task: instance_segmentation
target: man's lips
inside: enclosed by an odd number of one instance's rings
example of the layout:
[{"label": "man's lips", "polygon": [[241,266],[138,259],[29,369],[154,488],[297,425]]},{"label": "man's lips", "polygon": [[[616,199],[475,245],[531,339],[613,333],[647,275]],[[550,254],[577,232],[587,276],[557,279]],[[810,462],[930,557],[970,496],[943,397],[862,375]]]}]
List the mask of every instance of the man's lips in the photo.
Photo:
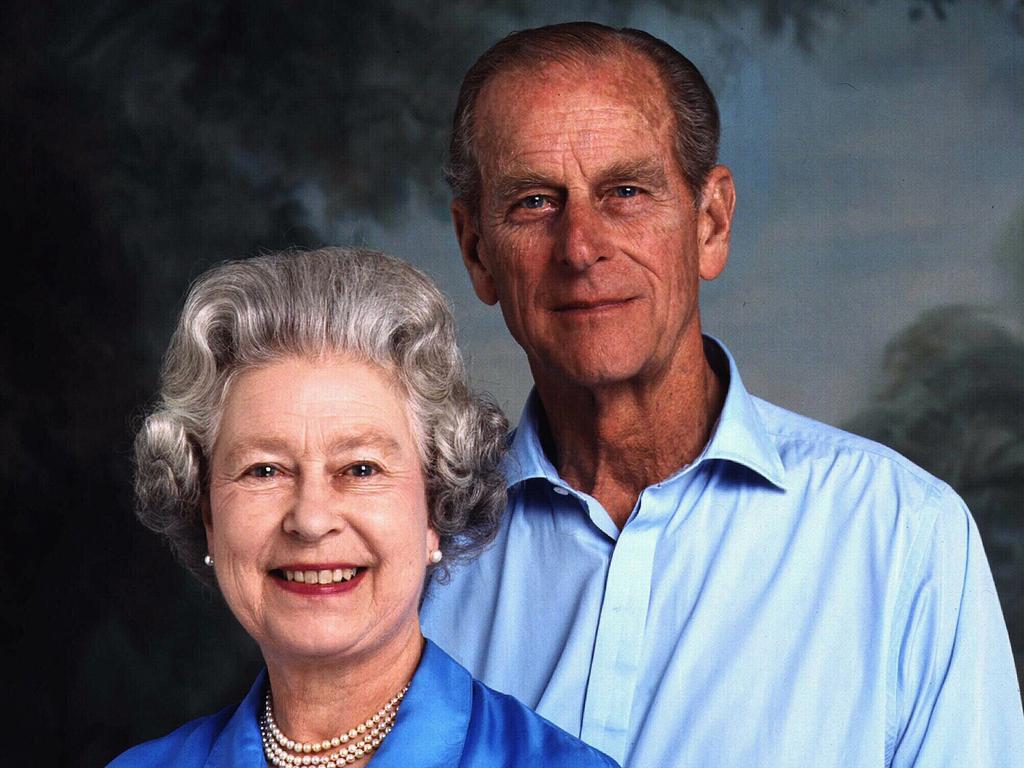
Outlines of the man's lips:
[{"label": "man's lips", "polygon": [[556,303],[554,306],[554,311],[559,313],[588,312],[619,308],[626,305],[634,300],[634,297],[617,298],[581,299]]}]

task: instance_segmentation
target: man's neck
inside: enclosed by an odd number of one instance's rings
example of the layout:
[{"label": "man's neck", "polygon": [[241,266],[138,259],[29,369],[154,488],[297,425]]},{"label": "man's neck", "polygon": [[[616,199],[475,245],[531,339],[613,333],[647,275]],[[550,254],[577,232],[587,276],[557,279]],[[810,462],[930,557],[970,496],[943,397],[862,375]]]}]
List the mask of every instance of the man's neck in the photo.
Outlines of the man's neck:
[{"label": "man's neck", "polygon": [[700,349],[699,356],[691,355],[692,364],[678,365],[658,376],[593,388],[577,386],[557,377],[534,376],[547,421],[540,430],[543,447],[565,482],[597,499],[621,530],[643,489],[668,477],[695,459],[705,448],[724,402],[725,388]]}]

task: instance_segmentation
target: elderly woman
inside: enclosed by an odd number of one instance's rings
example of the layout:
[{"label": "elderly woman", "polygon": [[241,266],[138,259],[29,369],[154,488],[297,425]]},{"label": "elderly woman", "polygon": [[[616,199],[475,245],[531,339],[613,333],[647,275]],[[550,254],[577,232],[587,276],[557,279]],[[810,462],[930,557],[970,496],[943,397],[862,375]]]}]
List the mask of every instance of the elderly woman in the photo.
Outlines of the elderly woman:
[{"label": "elderly woman", "polygon": [[328,249],[266,256],[218,266],[194,283],[166,356],[159,404],[143,425],[136,442],[138,514],[146,525],[166,535],[180,560],[203,580],[216,583],[233,613],[258,644],[267,666],[241,704],[187,724],[164,738],[136,747],[115,760],[113,766],[339,766],[344,765],[403,766],[614,766],[611,760],[554,727],[515,700],[485,687],[420,633],[418,610],[425,581],[454,561],[472,556],[491,540],[506,499],[498,468],[507,423],[495,407],[469,393],[447,303],[433,284],[414,268],[383,254],[360,250]]}]

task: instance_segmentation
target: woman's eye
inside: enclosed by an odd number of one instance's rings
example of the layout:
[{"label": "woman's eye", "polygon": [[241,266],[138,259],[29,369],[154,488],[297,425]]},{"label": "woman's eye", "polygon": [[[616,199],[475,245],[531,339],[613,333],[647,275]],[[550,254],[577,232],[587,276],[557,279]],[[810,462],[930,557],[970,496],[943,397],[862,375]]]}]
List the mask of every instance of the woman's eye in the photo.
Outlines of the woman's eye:
[{"label": "woman's eye", "polygon": [[345,473],[351,476],[358,477],[369,477],[377,474],[378,469],[375,465],[368,463],[361,462],[352,465],[346,468]]},{"label": "woman's eye", "polygon": [[275,466],[264,464],[251,467],[245,472],[247,476],[256,478],[265,479],[276,477],[279,473]]}]

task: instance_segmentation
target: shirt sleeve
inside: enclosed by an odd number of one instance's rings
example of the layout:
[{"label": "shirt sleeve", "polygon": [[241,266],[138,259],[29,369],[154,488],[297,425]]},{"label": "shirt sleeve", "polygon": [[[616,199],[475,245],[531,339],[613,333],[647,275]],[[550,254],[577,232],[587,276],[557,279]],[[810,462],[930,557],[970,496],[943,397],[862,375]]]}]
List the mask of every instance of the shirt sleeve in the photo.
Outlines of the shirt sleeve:
[{"label": "shirt sleeve", "polygon": [[931,768],[941,766],[1024,767],[1024,721],[1020,690],[1003,615],[977,526],[963,502],[946,486],[934,487],[925,504],[923,526],[906,567],[907,574],[895,618],[891,662],[895,675],[890,675],[890,737],[887,763],[895,768]]}]

